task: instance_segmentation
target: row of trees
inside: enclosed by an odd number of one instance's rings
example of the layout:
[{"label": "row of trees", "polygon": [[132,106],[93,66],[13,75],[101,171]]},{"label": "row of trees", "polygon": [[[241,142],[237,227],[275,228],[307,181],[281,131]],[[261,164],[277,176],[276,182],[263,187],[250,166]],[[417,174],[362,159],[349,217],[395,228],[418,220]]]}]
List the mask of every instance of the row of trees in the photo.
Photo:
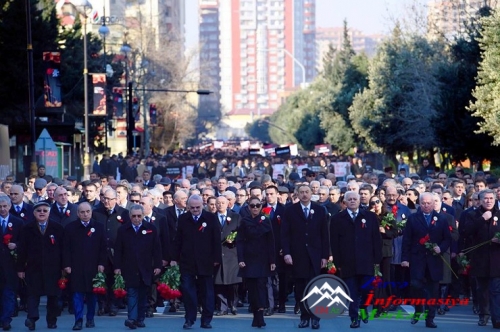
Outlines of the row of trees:
[{"label": "row of trees", "polygon": [[331,48],[323,60],[323,71],[308,87],[290,96],[270,118],[255,122],[247,129],[254,135],[268,135],[272,141],[278,144],[298,143],[304,149],[311,150],[315,144],[329,143],[342,153],[348,153],[356,146],[384,153],[393,158],[397,153],[427,155],[440,152],[444,161],[462,161],[468,158],[474,161],[497,158],[499,150],[495,145],[500,145],[500,109],[497,104],[500,97],[498,69],[500,65],[498,38],[500,34],[500,13],[493,13],[489,7],[483,7],[476,18],[472,18],[467,25],[467,32],[448,41],[444,38],[430,39],[421,34],[402,29],[400,24],[396,24],[390,37],[383,41],[374,57],[370,60],[363,54],[355,54],[349,41],[347,23],[344,27],[344,43],[339,50]]}]

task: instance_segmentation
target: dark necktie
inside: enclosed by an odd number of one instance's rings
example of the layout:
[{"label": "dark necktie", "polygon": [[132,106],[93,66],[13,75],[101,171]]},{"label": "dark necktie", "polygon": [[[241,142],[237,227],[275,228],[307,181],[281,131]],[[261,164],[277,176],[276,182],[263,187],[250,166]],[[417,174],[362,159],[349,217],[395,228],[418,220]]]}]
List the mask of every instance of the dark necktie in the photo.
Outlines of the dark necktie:
[{"label": "dark necktie", "polygon": [[64,214],[64,207],[60,207],[59,210],[60,208],[60,213],[63,214]]},{"label": "dark necktie", "polygon": [[354,221],[356,219],[357,213],[356,212],[352,212],[352,220]]},{"label": "dark necktie", "polygon": [[177,209],[177,217],[181,217],[180,216],[183,212],[183,210],[181,209]]},{"label": "dark necktie", "polygon": [[220,221],[222,228],[225,224],[225,217],[224,215],[220,215]]},{"label": "dark necktie", "polygon": [[197,222],[199,217],[197,216],[193,216],[194,222],[196,223]]},{"label": "dark necktie", "polygon": [[135,232],[137,233],[139,230],[139,226],[136,226],[134,225]]},{"label": "dark necktie", "polygon": [[44,233],[46,228],[46,224],[40,224],[40,228],[43,235]]},{"label": "dark necktie", "polygon": [[150,222],[150,217],[148,216],[145,217],[146,222]]},{"label": "dark necktie", "polygon": [[307,218],[308,216],[308,208],[306,207],[303,209],[305,217]]},{"label": "dark necktie", "polygon": [[6,229],[6,220],[4,219],[1,220],[2,228],[3,233],[5,233]]},{"label": "dark necktie", "polygon": [[16,207],[16,212],[19,213],[21,212],[21,208],[18,204]]},{"label": "dark necktie", "polygon": [[430,214],[424,214],[424,216],[428,227],[430,225],[430,221],[431,217],[430,219]]},{"label": "dark necktie", "polygon": [[273,219],[275,211],[274,207],[272,207],[270,214],[270,219]]}]

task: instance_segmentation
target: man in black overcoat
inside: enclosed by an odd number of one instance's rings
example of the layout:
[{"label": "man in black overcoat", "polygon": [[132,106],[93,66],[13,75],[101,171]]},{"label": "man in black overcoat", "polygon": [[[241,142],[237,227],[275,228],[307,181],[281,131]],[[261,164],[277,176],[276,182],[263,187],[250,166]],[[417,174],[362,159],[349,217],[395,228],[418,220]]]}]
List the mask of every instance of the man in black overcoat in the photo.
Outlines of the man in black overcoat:
[{"label": "man in black overcoat", "polygon": [[21,230],[24,224],[22,220],[10,214],[9,211],[11,208],[11,200],[6,196],[0,196],[0,230],[2,238],[0,245],[0,274],[2,277],[0,287],[2,297],[0,315],[0,325],[5,330],[10,330],[10,324],[16,308],[16,298],[19,281],[15,265],[17,252],[17,245],[20,238]]},{"label": "man in black overcoat", "polygon": [[[419,201],[420,205],[420,210],[409,216],[403,235],[401,266],[410,268],[412,298],[421,299],[438,299],[439,282],[443,277],[443,261],[440,255],[448,250],[451,244],[451,235],[446,218],[434,211],[433,193],[425,192],[420,195]],[[436,312],[436,306],[432,305],[426,305],[425,308],[428,312],[425,318],[426,322],[426,327],[434,328],[438,326],[433,322]],[[415,313],[410,324],[416,324],[423,312],[423,305],[415,305]],[[425,242],[437,244],[431,250],[425,247]],[[424,240],[428,234],[429,240]]]},{"label": "man in black overcoat", "polygon": [[57,328],[56,322],[59,311],[57,302],[60,291],[58,285],[58,281],[61,277],[64,228],[60,224],[53,222],[49,222],[50,204],[46,202],[39,202],[33,206],[34,212],[35,222],[27,223],[22,230],[18,256],[17,269],[19,278],[24,279],[27,286],[27,302],[28,312],[25,326],[31,330],[35,330],[35,323],[39,318],[39,306],[40,298],[43,294],[47,296],[47,309],[46,320],[48,329],[53,329]]},{"label": "man in black overcoat", "polygon": [[54,192],[54,197],[55,201],[51,208],[49,217],[49,221],[57,222],[58,223],[65,227],[70,223],[74,221],[78,220],[77,205],[68,202],[68,194],[67,190],[63,187],[58,187]]},{"label": "man in black overcoat", "polygon": [[107,293],[104,299],[99,299],[99,307],[98,316],[107,313],[111,316],[116,316],[119,304],[119,302],[114,296],[112,289],[114,282],[113,266],[114,246],[118,230],[121,226],[130,222],[129,211],[117,205],[117,195],[115,190],[111,189],[107,189],[102,197],[102,204],[93,210],[92,219],[93,219],[105,225],[107,244],[107,260],[105,266]]},{"label": "man in black overcoat", "polygon": [[294,278],[295,286],[296,301],[300,302],[301,312],[301,321],[298,328],[303,328],[308,327],[312,318],[311,327],[314,329],[319,329],[319,320],[311,316],[301,301],[303,296],[304,291],[309,281],[320,274],[322,268],[326,267],[327,262],[329,255],[329,244],[327,223],[328,217],[324,208],[320,205],[311,201],[312,192],[308,185],[300,185],[297,189],[299,200],[300,201],[286,208],[282,222],[281,237],[284,259],[285,263],[292,266],[292,277]]},{"label": "man in black overcoat", "polygon": [[228,202],[227,198],[223,196],[219,196],[216,200],[217,211],[216,215],[221,227],[220,232],[220,239],[222,246],[222,260],[220,265],[216,267],[215,278],[215,292],[217,296],[216,302],[218,309],[214,314],[218,316],[227,314],[229,311],[236,316],[237,310],[234,302],[237,284],[241,283],[242,279],[237,276],[239,271],[238,261],[236,247],[234,241],[226,241],[226,237],[238,230],[240,223],[240,216],[236,213],[228,210]]},{"label": "man in black overcoat", "polygon": [[201,321],[201,328],[211,328],[211,322],[214,311],[214,268],[220,264],[222,259],[220,236],[220,225],[215,215],[203,210],[203,198],[198,195],[192,195],[188,201],[189,212],[180,216],[174,244],[171,266],[179,264],[181,275],[181,290],[186,311],[184,329],[190,329],[196,320],[197,310],[197,288],[200,287],[200,297],[204,300]]},{"label": "man in black overcoat", "polygon": [[89,203],[83,202],[78,207],[77,214],[78,220],[74,221],[67,225],[65,229],[63,259],[63,266],[71,281],[69,285],[70,289],[73,293],[73,300],[75,319],[75,324],[72,330],[82,330],[83,318],[84,300],[87,304],[86,327],[95,327],[94,321],[96,302],[96,297],[93,291],[93,279],[98,272],[104,272],[104,267],[107,258],[106,235],[103,224],[91,219],[92,213],[92,209]]},{"label": "man in black overcoat", "polygon": [[500,212],[495,201],[495,192],[490,189],[485,189],[479,193],[479,197],[481,205],[475,210],[466,214],[463,235],[466,237],[470,237],[472,241],[471,245],[476,245],[491,240],[491,243],[481,246],[471,252],[471,274],[475,277],[477,284],[477,293],[479,309],[479,326],[486,326],[491,315],[493,327],[497,329],[500,328],[500,286],[500,245],[499,240],[495,238],[495,234],[500,231]]},{"label": "man in black overcoat", "polygon": [[12,205],[10,209],[10,214],[23,220],[25,224],[29,222],[34,221],[33,206],[23,201],[24,195],[24,191],[22,186],[18,185],[13,185],[10,191],[10,195]]},{"label": "man in black overcoat", "polygon": [[114,264],[115,268],[114,273],[123,275],[127,292],[128,304],[127,302],[128,317],[124,324],[131,329],[139,327],[145,327],[144,321],[147,308],[146,306],[148,290],[152,284],[153,276],[159,275],[162,266],[161,247],[157,230],[153,223],[143,222],[144,216],[144,208],[140,205],[134,205],[130,210],[130,215],[131,223],[124,224],[118,231],[115,246]]},{"label": "man in black overcoat", "polygon": [[[348,208],[333,216],[330,225],[330,239],[333,261],[341,277],[349,288],[350,296],[353,301],[349,305],[349,315],[351,319],[351,328],[356,328],[360,327],[359,308],[367,310],[365,305],[367,293],[367,289],[363,289],[363,285],[374,276],[374,267],[379,264],[382,259],[382,240],[379,229],[379,224],[376,216],[372,211],[359,209],[360,203],[359,193],[352,191],[348,191],[343,198]],[[363,318],[365,323],[367,322],[366,318]]]}]

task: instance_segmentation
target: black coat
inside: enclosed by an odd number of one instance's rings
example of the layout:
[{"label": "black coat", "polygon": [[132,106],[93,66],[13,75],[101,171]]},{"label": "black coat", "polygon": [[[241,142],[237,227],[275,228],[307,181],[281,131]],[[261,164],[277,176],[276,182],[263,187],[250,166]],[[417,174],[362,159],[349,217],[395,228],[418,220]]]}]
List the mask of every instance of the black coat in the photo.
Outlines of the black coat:
[{"label": "black coat", "polygon": [[161,269],[162,266],[161,247],[157,230],[154,224],[143,222],[137,233],[136,233],[132,223],[125,224],[119,228],[115,244],[114,269],[120,269],[127,288],[136,288],[142,285],[151,286],[154,274],[153,271],[156,268]]},{"label": "black coat", "polygon": [[78,206],[76,204],[68,203],[66,211],[62,214],[59,209],[56,202],[51,207],[49,218],[49,221],[57,222],[58,223],[65,227],[72,222],[78,220],[78,216],[77,214],[78,210]]},{"label": "black coat", "polygon": [[[399,235],[398,232],[396,220],[395,219],[391,226],[387,226],[385,227],[385,231],[383,234],[381,231],[382,245],[382,257],[384,258],[393,256],[393,239],[397,237]],[[377,215],[377,219],[379,222],[379,227],[381,227],[381,223],[384,216],[382,215]],[[392,212],[385,212],[387,213],[391,213],[392,215]]]},{"label": "black coat", "polygon": [[220,231],[220,238],[222,246],[222,263],[216,267],[215,274],[215,284],[220,285],[229,285],[239,283],[243,280],[238,277],[239,269],[237,251],[235,243],[228,243],[225,241],[227,236],[233,232],[237,232],[240,226],[240,216],[233,212],[228,211],[226,214],[226,221]]},{"label": "black coat", "polygon": [[15,209],[14,205],[13,203],[9,212],[10,214],[23,220],[24,224],[26,224],[35,220],[33,212],[33,206],[30,204],[25,203],[27,202],[23,202],[21,211],[18,214]]},{"label": "black coat", "polygon": [[207,211],[204,210],[195,224],[192,214],[189,212],[182,214],[179,219],[177,231],[174,242],[172,259],[178,262],[182,274],[186,274],[206,276],[214,276],[214,264],[222,262],[222,250],[220,240],[220,224],[215,215]]},{"label": "black coat", "polygon": [[[465,236],[470,236],[472,240],[472,245],[476,245],[492,239],[497,232],[500,232],[500,212],[495,206],[492,212],[492,218],[489,220],[485,220],[482,216],[485,211],[483,207],[480,207],[472,212],[468,213],[465,218],[465,224],[463,232]],[[478,277],[485,277],[487,278],[500,277],[500,244],[491,242],[476,249],[471,252],[471,275]]]},{"label": "black coat", "polygon": [[283,256],[291,255],[293,262],[292,269],[292,273],[295,278],[311,278],[320,274],[321,270],[321,260],[329,258],[328,218],[325,208],[311,201],[311,210],[306,220],[300,201],[286,208],[281,226],[281,243],[283,250]]},{"label": "black coat", "polygon": [[277,203],[275,212],[271,220],[272,230],[273,228],[274,242],[275,246],[274,250],[276,257],[275,256],[276,272],[279,273],[283,273],[287,267],[284,261],[284,259],[281,241],[281,224],[284,217],[285,210],[285,206],[283,204]]},{"label": "black coat", "polygon": [[5,242],[6,241],[5,236],[10,235],[11,237],[9,242],[19,246],[21,231],[24,225],[24,221],[10,214],[7,218],[7,224],[5,232],[2,233],[1,224],[0,225],[0,233],[2,236],[2,241],[0,244],[0,288],[5,285],[10,286],[13,290],[17,289],[19,278],[18,280],[16,265],[15,267],[16,261],[15,255],[18,255],[18,249],[10,250]]},{"label": "black coat", "polygon": [[[167,223],[169,228],[169,231],[170,243],[174,243],[177,230],[178,226],[178,220],[176,211],[177,207],[174,205],[163,210],[165,215],[167,219]],[[171,248],[170,255],[171,257],[173,254],[173,248]]]},{"label": "black coat", "polygon": [[107,258],[106,235],[103,224],[92,220],[86,228],[80,220],[75,220],[66,226],[64,235],[63,268],[71,267],[70,281],[71,291],[76,292],[92,292],[93,286],[92,280],[98,271],[98,265],[105,266]]},{"label": "black coat", "polygon": [[37,296],[46,295],[57,296],[60,292],[57,282],[61,277],[64,228],[60,224],[48,221],[44,235],[42,235],[37,222],[32,222],[25,225],[21,232],[21,239],[19,244],[17,268],[18,272],[25,272],[25,278],[27,290],[27,294]]},{"label": "black coat", "polygon": [[108,255],[108,261],[105,267],[108,271],[113,269],[113,252],[117,235],[118,230],[121,226],[125,224],[130,223],[129,211],[124,209],[116,204],[111,215],[110,216],[102,204],[92,212],[92,219],[93,219],[101,223],[105,226],[106,236]]},{"label": "black coat", "polygon": [[432,281],[440,281],[443,277],[443,262],[439,255],[435,255],[423,245],[419,243],[420,239],[424,238],[427,234],[431,237],[429,242],[435,243],[440,247],[441,253],[445,253],[451,245],[451,235],[447,221],[445,217],[433,211],[431,216],[432,222],[428,227],[423,213],[419,211],[409,216],[403,233],[402,254],[402,261],[408,261],[410,265],[410,273],[413,278],[421,280],[425,278],[426,266],[429,270]]},{"label": "black coat", "polygon": [[332,217],[330,233],[331,237],[330,241],[332,250],[333,261],[340,273],[340,277],[347,278],[357,275],[374,275],[374,264],[380,264],[382,257],[382,240],[379,229],[379,223],[376,215],[372,212],[365,210],[359,210],[354,222],[346,209]]},{"label": "black coat", "polygon": [[246,278],[260,278],[272,276],[275,272],[271,271],[270,265],[275,263],[275,248],[274,237],[271,223],[269,219],[260,215],[253,218],[250,215],[242,219],[236,240],[238,259],[239,262],[244,262],[246,266],[240,269],[239,276]]},{"label": "black coat", "polygon": [[162,260],[170,261],[170,254],[171,242],[169,234],[169,229],[166,218],[163,214],[153,211],[152,216],[150,221],[157,229],[159,235],[159,239],[161,247],[161,252]]}]

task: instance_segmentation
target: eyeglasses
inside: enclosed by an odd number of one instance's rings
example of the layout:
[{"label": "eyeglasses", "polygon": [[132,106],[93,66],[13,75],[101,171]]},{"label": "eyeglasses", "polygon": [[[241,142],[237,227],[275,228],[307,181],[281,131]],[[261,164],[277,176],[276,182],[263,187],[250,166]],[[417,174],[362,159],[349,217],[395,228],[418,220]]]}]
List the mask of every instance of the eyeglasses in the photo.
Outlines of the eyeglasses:
[{"label": "eyeglasses", "polygon": [[249,207],[253,209],[254,208],[261,208],[262,204],[249,204]]},{"label": "eyeglasses", "polygon": [[42,210],[38,209],[34,211],[40,213],[42,212],[45,213],[49,212],[49,210],[43,209]]},{"label": "eyeglasses", "polygon": [[376,201],[372,201],[371,200],[370,205],[374,206],[373,205],[379,204],[382,202],[379,200],[374,200]]}]

